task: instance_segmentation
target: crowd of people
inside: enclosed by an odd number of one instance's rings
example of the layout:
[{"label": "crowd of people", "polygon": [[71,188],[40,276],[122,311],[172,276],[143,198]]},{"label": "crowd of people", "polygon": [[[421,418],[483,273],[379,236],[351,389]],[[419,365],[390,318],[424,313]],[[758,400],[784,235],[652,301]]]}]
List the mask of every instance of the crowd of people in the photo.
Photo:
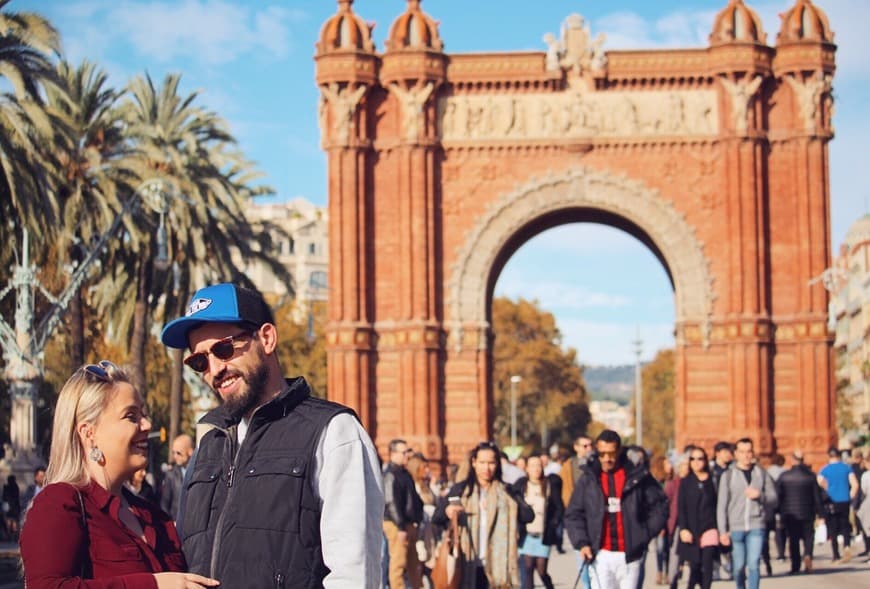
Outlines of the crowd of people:
[{"label": "crowd of people", "polygon": [[554,586],[547,568],[552,551],[573,552],[577,565],[577,586],[628,589],[643,587],[647,552],[655,551],[658,585],[710,586],[712,579],[732,577],[738,587],[758,588],[762,561],[770,574],[770,533],[779,559],[789,555],[792,573],[811,572],[817,517],[823,517],[837,563],[850,561],[853,524],[860,535],[870,528],[870,454],[855,453],[847,465],[834,447],[828,464],[815,475],[798,449],[790,454],[790,469],[779,455],[769,464],[757,460],[751,439],[717,443],[710,458],[703,447],[689,446],[679,455],[650,457],[643,448],[624,444],[617,431],[604,430],[593,439],[582,435],[573,442],[573,456],[535,454],[512,461],[492,442],[481,442],[471,449],[465,461],[438,469],[404,440],[392,439],[383,465],[365,429],[350,408],[313,397],[303,377],[284,379],[276,352],[279,337],[270,309],[258,293],[228,282],[203,288],[192,297],[186,315],[168,323],[161,334],[165,346],[190,350],[184,361],[224,402],[198,423],[196,440],[186,435],[171,441],[170,467],[160,485],[149,485],[145,476],[151,425],[142,397],[124,370],[107,360],[77,368],[62,388],[55,408],[49,464],[35,473],[36,482],[20,499],[14,479],[4,488],[5,528],[16,533],[21,518],[20,547],[26,587],[38,589],[66,586],[147,588],[264,587],[378,588],[461,587],[465,589],[532,588],[536,578],[548,589]]},{"label": "crowd of people", "polygon": [[[546,567],[552,550],[563,552],[563,528],[578,555],[578,583],[585,587],[641,588],[647,551],[655,551],[657,586],[710,587],[713,580],[733,578],[737,588],[759,588],[762,566],[770,577],[772,548],[778,561],[790,561],[790,575],[813,572],[813,549],[820,536],[830,542],[835,566],[868,555],[870,520],[870,451],[854,450],[845,457],[837,448],[828,449],[829,462],[815,474],[805,462],[802,450],[794,450],[787,459],[779,454],[759,461],[751,438],[716,443],[711,457],[703,447],[691,445],[678,454],[650,457],[640,447],[623,448],[618,433],[607,430],[593,440],[583,434],[573,442],[574,455],[564,458],[556,447],[553,455],[521,456],[512,462],[491,443],[482,443],[471,450],[468,465],[452,465],[442,477],[431,481],[425,458],[399,439],[391,441],[389,460],[384,469],[386,550],[384,556],[384,587],[423,587],[432,574],[437,539],[455,519],[461,520],[465,587],[532,587],[536,575],[546,589],[554,586]],[[856,554],[851,549],[852,537],[858,537],[864,550]],[[403,465],[413,459],[416,465],[405,478]],[[397,542],[393,530],[404,529],[403,541]],[[487,527],[486,521],[499,519],[501,527]]]}]

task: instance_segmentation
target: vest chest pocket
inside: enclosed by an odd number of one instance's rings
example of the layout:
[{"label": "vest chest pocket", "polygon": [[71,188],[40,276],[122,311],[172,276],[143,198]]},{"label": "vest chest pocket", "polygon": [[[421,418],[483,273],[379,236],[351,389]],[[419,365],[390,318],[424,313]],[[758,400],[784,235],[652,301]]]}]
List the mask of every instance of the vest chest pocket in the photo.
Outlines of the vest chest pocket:
[{"label": "vest chest pocket", "polygon": [[189,478],[186,488],[186,495],[182,529],[185,537],[189,537],[207,529],[210,520],[211,514],[216,508],[213,504],[215,490],[220,480],[220,464],[216,462],[209,462],[205,463],[195,462],[194,471]]},{"label": "vest chest pocket", "polygon": [[244,498],[239,504],[239,527],[280,531],[298,532],[306,482],[306,472],[309,466],[305,458],[297,456],[257,456],[250,461],[239,474],[239,483],[244,487],[239,495]]}]

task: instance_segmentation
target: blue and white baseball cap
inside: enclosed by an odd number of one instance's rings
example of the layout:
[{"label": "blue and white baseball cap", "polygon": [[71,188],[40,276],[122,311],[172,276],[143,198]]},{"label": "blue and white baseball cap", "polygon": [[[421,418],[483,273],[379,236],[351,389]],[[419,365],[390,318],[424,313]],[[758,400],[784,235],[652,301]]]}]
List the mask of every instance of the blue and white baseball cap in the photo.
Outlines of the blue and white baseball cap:
[{"label": "blue and white baseball cap", "polygon": [[253,290],[230,283],[223,283],[205,287],[197,291],[190,300],[185,316],[176,319],[166,324],[161,333],[161,340],[167,347],[183,349],[189,346],[188,335],[191,330],[207,323],[225,323],[257,328],[266,323],[274,323],[273,315],[268,305],[260,294]]}]

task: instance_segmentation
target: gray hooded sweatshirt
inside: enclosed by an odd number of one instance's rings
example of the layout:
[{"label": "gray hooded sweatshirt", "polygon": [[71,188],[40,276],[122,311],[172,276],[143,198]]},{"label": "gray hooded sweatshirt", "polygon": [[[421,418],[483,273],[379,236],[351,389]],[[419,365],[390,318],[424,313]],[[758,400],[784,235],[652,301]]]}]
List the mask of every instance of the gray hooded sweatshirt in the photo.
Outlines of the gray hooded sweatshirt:
[{"label": "gray hooded sweatshirt", "polygon": [[[764,469],[756,464],[752,466],[750,485],[747,485],[744,473],[737,468],[735,462],[723,474],[719,483],[717,506],[717,521],[720,535],[737,531],[747,531],[755,529],[764,529],[766,525],[766,514],[771,513],[775,510],[778,503],[774,481]],[[762,492],[758,499],[750,499],[745,496],[744,491],[750,486]]]}]

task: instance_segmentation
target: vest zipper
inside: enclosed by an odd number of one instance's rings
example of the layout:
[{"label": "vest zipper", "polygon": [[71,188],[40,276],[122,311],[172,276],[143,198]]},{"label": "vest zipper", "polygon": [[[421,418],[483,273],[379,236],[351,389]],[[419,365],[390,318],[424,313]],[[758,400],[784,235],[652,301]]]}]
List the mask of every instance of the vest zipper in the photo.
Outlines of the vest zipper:
[{"label": "vest zipper", "polygon": [[[222,529],[224,519],[228,511],[227,507],[231,504],[230,500],[232,496],[234,488],[233,486],[234,474],[237,468],[240,454],[237,442],[238,438],[238,431],[237,426],[232,426],[227,430],[232,460],[227,477],[227,485],[228,489],[226,498],[215,528],[215,536],[213,542],[210,565],[210,577],[217,578],[216,567],[217,558],[219,554],[222,540]],[[252,433],[250,426],[254,424],[254,419],[257,413],[263,406],[255,410],[250,419],[248,435]],[[283,574],[281,577],[283,585]]]},{"label": "vest zipper", "polygon": [[237,467],[240,453],[237,446],[237,429],[233,425],[228,431],[228,442],[230,446],[230,454],[232,458],[232,462],[227,475],[227,485],[228,489],[224,504],[215,527],[215,536],[213,542],[210,564],[210,575],[213,579],[217,577],[216,565],[221,546],[223,522],[228,510],[226,507],[230,504],[230,500],[233,490],[233,483],[234,473]]}]

